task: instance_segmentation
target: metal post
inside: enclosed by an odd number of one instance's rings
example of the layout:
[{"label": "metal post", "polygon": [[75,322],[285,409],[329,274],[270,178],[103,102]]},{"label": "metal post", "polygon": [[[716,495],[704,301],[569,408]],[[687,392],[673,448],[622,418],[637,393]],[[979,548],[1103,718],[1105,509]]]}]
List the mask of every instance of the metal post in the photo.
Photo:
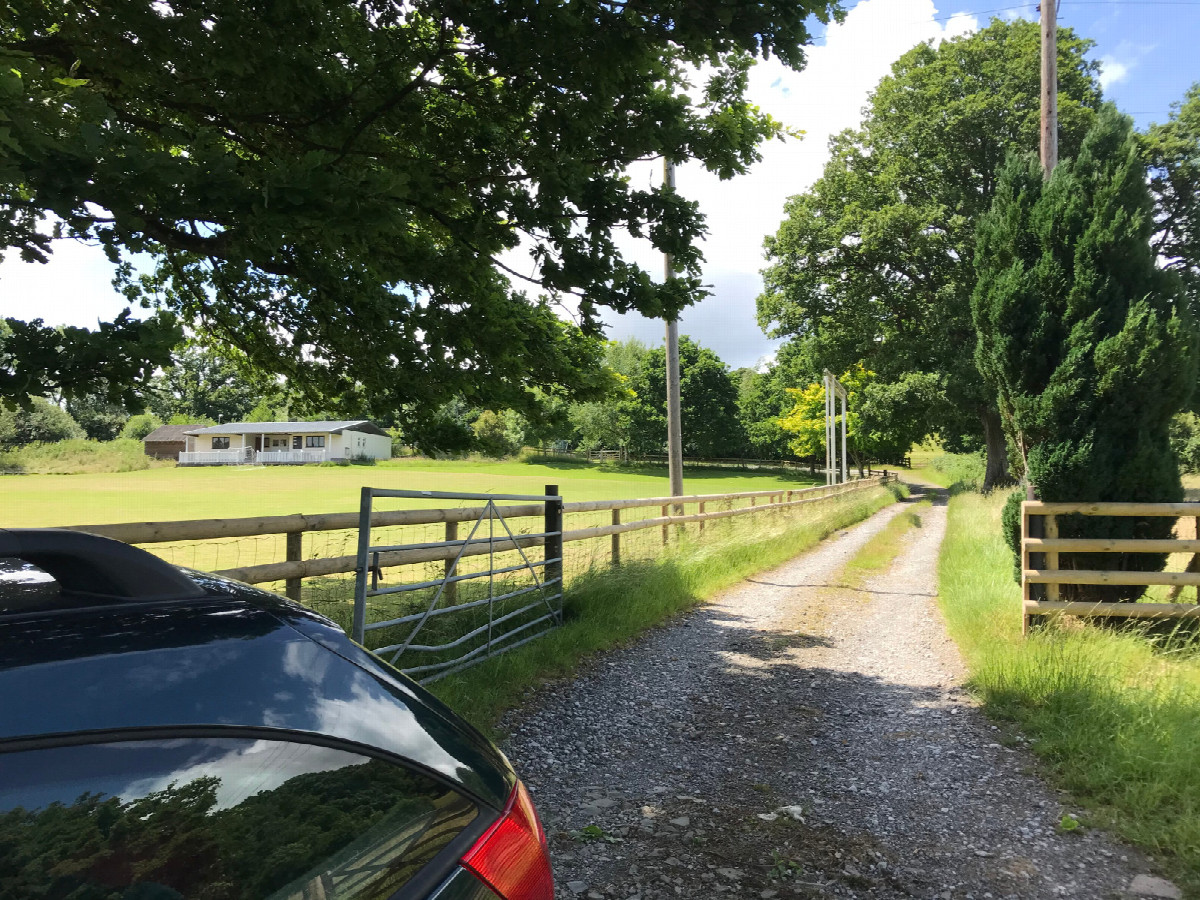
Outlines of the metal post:
[{"label": "metal post", "polygon": [[830,382],[830,375],[827,370],[823,376],[825,411],[825,419],[824,423],[825,429],[825,449],[826,453],[825,466],[826,482],[827,486],[832,484],[831,443],[830,424],[831,420],[830,405],[832,390]]},{"label": "metal post", "polygon": [[1042,0],[1040,5],[1041,15],[1041,98],[1040,155],[1044,176],[1049,178],[1057,163],[1058,153],[1057,131],[1058,127],[1057,98],[1057,0]]},{"label": "metal post", "polygon": [[839,395],[841,402],[841,478],[842,483],[848,482],[848,471],[847,424],[847,408],[848,396],[843,387],[839,391]]},{"label": "metal post", "polygon": [[549,484],[544,487],[547,498],[545,505],[544,530],[546,535],[544,547],[546,564],[545,569],[545,582],[551,585],[557,578],[558,584],[557,589],[550,587],[551,591],[557,590],[561,594],[565,586],[563,582],[563,543],[562,539],[563,517],[563,507],[558,485]]},{"label": "metal post", "polygon": [[[291,532],[286,534],[286,560],[290,562],[300,562],[303,558],[302,548],[303,532]],[[300,602],[302,593],[302,582],[300,577],[288,578],[285,583],[286,597],[296,602]]]},{"label": "metal post", "polygon": [[355,604],[352,625],[352,638],[361,645],[365,639],[366,595],[370,564],[369,557],[372,504],[372,488],[364,486],[361,491],[355,597]]}]

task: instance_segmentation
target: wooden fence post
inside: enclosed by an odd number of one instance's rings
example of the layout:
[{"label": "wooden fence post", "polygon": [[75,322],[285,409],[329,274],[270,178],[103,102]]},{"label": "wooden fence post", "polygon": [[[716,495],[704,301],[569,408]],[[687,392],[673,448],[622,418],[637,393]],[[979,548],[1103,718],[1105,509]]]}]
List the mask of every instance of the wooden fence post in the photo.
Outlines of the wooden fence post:
[{"label": "wooden fence post", "polygon": [[1026,602],[1030,600],[1030,584],[1025,573],[1029,568],[1029,554],[1027,550],[1027,540],[1029,536],[1029,514],[1023,507],[1021,519],[1020,565],[1022,572],[1021,582],[1022,596],[1021,618],[1022,624],[1022,635],[1028,634],[1029,626],[1029,616],[1025,606]]},{"label": "wooden fence post", "polygon": [[[669,526],[665,523],[662,527],[662,543],[665,547],[669,541]],[[665,518],[669,516],[668,507],[665,505],[661,507],[661,515]]]},{"label": "wooden fence post", "polygon": [[[1044,518],[1044,537],[1049,540],[1058,538],[1057,516],[1049,515]],[[1059,570],[1059,554],[1056,550],[1052,551],[1048,550],[1045,555],[1045,568],[1049,570]],[[1051,601],[1059,601],[1060,593],[1060,585],[1056,583],[1046,585],[1047,599]]]},{"label": "wooden fence post", "polygon": [[[612,566],[617,567],[621,566],[620,545],[620,533],[615,533],[611,535],[611,560]],[[621,513],[620,509],[613,509],[611,512],[611,525],[616,526],[621,525]]]},{"label": "wooden fence post", "polygon": [[[444,584],[443,593],[447,606],[457,605],[457,597],[458,582],[449,582]],[[458,522],[446,522],[445,527],[445,540],[449,542],[458,540]],[[452,572],[453,559],[446,559],[443,563],[443,578],[449,578],[458,572]]]},{"label": "wooden fence post", "polygon": [[[303,560],[303,532],[288,532],[286,536],[286,561],[291,562],[297,562]],[[286,597],[296,602],[300,602],[302,593],[302,580],[298,578],[290,578],[285,581]]]},{"label": "wooden fence post", "polygon": [[[700,501],[698,505],[698,511],[700,514],[704,514],[706,505],[704,501]],[[705,523],[703,519],[699,523],[699,532],[702,534],[705,528]]]}]

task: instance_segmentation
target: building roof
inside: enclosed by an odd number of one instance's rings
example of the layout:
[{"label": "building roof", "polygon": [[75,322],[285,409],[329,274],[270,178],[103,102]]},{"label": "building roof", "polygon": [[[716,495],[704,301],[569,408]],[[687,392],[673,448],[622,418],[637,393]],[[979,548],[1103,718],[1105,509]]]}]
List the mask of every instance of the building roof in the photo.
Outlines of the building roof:
[{"label": "building roof", "polygon": [[169,425],[161,425],[143,438],[143,442],[184,442],[186,435],[203,426],[200,422],[193,424]]},{"label": "building roof", "polygon": [[193,427],[185,433],[192,435],[249,434],[308,434],[320,432],[327,433],[339,433],[345,430],[357,431],[387,436],[387,432],[368,420],[345,420],[341,421],[298,422],[235,422],[206,427]]}]

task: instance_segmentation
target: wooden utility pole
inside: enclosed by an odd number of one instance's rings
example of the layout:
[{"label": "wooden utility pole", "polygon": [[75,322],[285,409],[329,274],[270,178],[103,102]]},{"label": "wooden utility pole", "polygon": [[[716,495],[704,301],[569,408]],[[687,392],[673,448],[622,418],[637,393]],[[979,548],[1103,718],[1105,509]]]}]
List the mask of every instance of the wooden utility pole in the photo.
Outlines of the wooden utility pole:
[{"label": "wooden utility pole", "polygon": [[1057,69],[1057,0],[1043,0],[1040,6],[1041,18],[1041,106],[1040,155],[1044,176],[1049,178],[1057,163],[1058,157]]},{"label": "wooden utility pole", "polygon": [[[683,496],[680,367],[677,317],[666,321],[666,365],[669,479],[671,496]],[[675,186],[674,164],[664,158],[664,187],[672,191]],[[664,254],[664,283],[673,276],[673,257],[669,254]],[[675,514],[682,514],[682,508],[676,505]]]}]

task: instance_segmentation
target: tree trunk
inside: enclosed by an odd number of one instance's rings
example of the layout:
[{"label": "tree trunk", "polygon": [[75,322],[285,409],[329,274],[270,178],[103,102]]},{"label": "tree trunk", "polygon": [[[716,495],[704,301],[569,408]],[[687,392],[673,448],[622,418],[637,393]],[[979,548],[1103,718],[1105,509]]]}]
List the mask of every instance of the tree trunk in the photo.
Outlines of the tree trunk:
[{"label": "tree trunk", "polygon": [[980,412],[983,428],[986,447],[986,467],[983,488],[985,493],[1013,482],[1009,473],[1006,443],[999,412],[990,407],[985,407]]}]

